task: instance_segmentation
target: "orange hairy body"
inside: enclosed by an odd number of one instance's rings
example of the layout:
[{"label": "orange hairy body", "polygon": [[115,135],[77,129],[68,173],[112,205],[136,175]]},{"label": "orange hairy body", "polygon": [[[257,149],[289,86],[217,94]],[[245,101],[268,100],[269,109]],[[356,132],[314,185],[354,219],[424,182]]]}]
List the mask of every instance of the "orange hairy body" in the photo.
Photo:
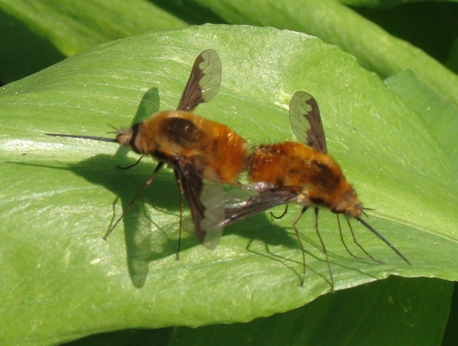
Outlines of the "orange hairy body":
[{"label": "orange hairy body", "polygon": [[[309,207],[313,206],[315,214],[315,229],[327,261],[332,291],[334,287],[334,281],[326,248],[318,228],[318,217],[319,207],[326,208],[337,214],[338,226],[341,240],[349,254],[358,259],[349,249],[345,243],[342,234],[338,214],[344,214],[348,222],[348,217],[353,217],[379,238],[409,265],[410,261],[398,250],[380,233],[360,217],[364,212],[363,208],[351,184],[349,184],[340,167],[332,157],[327,154],[326,141],[317,102],[311,95],[302,91],[295,93],[290,103],[290,120],[293,131],[302,143],[286,142],[275,144],[260,145],[248,158],[248,174],[255,192],[245,200],[234,200],[226,210],[225,224],[229,224],[256,214],[275,206],[295,202],[300,203],[302,207],[300,214],[296,217],[292,225],[302,252],[303,273],[302,280],[303,286],[306,274],[305,251],[297,227],[297,223]],[[354,242],[365,254],[376,262],[383,263],[375,259],[357,242],[349,221],[348,223]],[[274,218],[280,218],[286,213],[287,207],[281,216]]]},{"label": "orange hairy body", "polygon": [[[223,183],[237,183],[238,175],[247,167],[247,143],[242,137],[225,125],[201,117],[192,113],[199,104],[209,102],[218,92],[222,77],[222,67],[218,54],[210,48],[199,54],[196,59],[176,110],[162,111],[154,114],[148,119],[135,125],[130,129],[119,130],[115,139],[103,137],[47,133],[52,136],[78,138],[117,143],[130,148],[137,153],[143,155],[150,155],[158,161],[158,165],[145,184],[120,217],[104,236],[104,240],[121,220],[137,199],[153,181],[157,172],[166,164],[173,169],[180,192],[180,233],[181,228],[183,197],[187,200],[191,213],[193,223],[198,239],[208,248],[215,249],[222,234],[225,214]],[[141,157],[136,163],[125,168],[133,167],[140,162]]]},{"label": "orange hairy body", "polygon": [[[173,164],[176,157],[185,157],[206,178],[212,180],[215,172],[221,182],[226,183],[235,183],[238,176],[246,167],[247,161],[247,143],[242,137],[225,125],[215,122],[185,111],[172,110],[157,113],[147,120],[136,125],[133,129],[120,132],[116,140],[121,144],[131,146],[134,151],[141,154],[148,154],[162,161]],[[207,167],[211,168],[210,172]]]},{"label": "orange hairy body", "polygon": [[301,187],[303,194],[297,198],[299,202],[303,201],[318,206],[326,207],[335,213],[345,213],[350,216],[356,217],[362,213],[362,207],[351,184],[348,183],[340,167],[331,156],[320,152],[300,143],[292,142],[283,142],[285,143],[259,146],[249,158],[249,177],[254,182],[267,182],[279,187],[292,186]]}]

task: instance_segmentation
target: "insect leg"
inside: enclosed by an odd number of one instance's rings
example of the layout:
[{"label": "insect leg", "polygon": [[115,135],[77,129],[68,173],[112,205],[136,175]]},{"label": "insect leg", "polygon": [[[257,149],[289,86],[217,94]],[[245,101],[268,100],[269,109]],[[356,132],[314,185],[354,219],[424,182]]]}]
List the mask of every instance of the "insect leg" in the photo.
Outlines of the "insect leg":
[{"label": "insect leg", "polygon": [[[339,233],[341,241],[343,244],[347,252],[353,257],[358,259],[362,259],[362,257],[357,256],[352,253],[347,246],[344,240],[340,222],[340,219],[338,214],[336,214],[337,221],[338,225]],[[362,247],[357,243],[352,229],[350,225],[350,227],[351,233],[354,241],[360,248]],[[365,252],[365,251],[363,248],[362,250]],[[348,217],[347,220],[348,222]]]},{"label": "insect leg", "polygon": [[176,178],[180,193],[180,213],[179,226],[179,230],[178,247],[176,256],[176,260],[179,260],[179,256],[181,248],[182,227],[182,219],[183,201],[183,197],[184,193],[182,181],[180,176],[177,172],[177,170],[174,170]]},{"label": "insect leg", "polygon": [[281,215],[277,216],[276,216],[271,212],[269,212],[270,216],[273,218],[278,220],[279,219],[283,218],[286,214],[287,213],[289,204],[286,204],[286,205],[285,209]]},{"label": "insect leg", "polygon": [[348,217],[346,217],[348,225],[350,229],[353,239],[354,243],[370,258],[374,261],[381,264],[385,264],[385,263],[376,259],[371,255],[360,245],[356,239],[356,238],[353,231],[350,221]]},{"label": "insect leg", "polygon": [[140,162],[143,157],[144,156],[140,156],[140,157],[135,163],[125,167],[122,167],[118,165],[117,167],[121,169],[126,170],[131,168],[135,166]]},{"label": "insect leg", "polygon": [[298,240],[301,249],[302,255],[303,269],[303,273],[301,281],[301,286],[303,286],[305,281],[306,268],[305,255],[305,250],[298,231],[296,225],[299,220],[306,211],[308,208],[308,206],[304,206],[299,214],[294,221],[292,225]]},{"label": "insect leg", "polygon": [[324,243],[318,229],[318,215],[319,209],[315,207],[315,230],[317,234],[319,239],[325,255],[329,273],[331,284],[331,289],[333,293],[334,291],[334,281],[331,268],[330,265],[327,251]]},{"label": "insect leg", "polygon": [[159,162],[150,178],[148,179],[143,187],[137,194],[133,199],[128,206],[123,212],[119,219],[116,222],[106,233],[103,237],[104,240],[107,240],[107,238],[118,224],[123,218],[131,208],[136,201],[142,194],[146,189],[152,182],[156,173],[160,170],[159,169],[163,167],[164,163],[162,162],[163,161]]}]

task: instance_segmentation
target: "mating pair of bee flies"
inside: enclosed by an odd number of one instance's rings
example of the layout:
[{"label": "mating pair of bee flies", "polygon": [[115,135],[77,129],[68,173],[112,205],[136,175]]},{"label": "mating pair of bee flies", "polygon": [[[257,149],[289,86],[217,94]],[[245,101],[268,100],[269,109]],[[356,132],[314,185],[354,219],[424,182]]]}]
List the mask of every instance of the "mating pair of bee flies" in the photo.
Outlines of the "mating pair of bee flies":
[{"label": "mating pair of bee flies", "polygon": [[[173,168],[180,192],[180,236],[181,240],[183,195],[189,205],[194,228],[199,241],[211,250],[217,246],[225,226],[262,212],[275,206],[294,202],[304,206],[292,224],[302,253],[303,270],[302,285],[305,278],[305,251],[297,227],[298,221],[309,207],[313,207],[315,214],[315,229],[326,257],[332,290],[334,282],[325,245],[318,230],[318,215],[319,207],[327,208],[336,214],[341,238],[346,250],[354,257],[343,240],[338,214],[355,218],[396,252],[405,262],[410,263],[386,238],[360,217],[364,211],[353,187],[348,183],[339,166],[328,153],[317,101],[310,94],[300,91],[295,93],[291,101],[289,113],[293,131],[302,143],[290,142],[262,145],[249,154],[247,141],[225,125],[206,119],[192,113],[199,104],[210,101],[217,93],[221,83],[222,71],[221,62],[216,52],[210,49],[203,52],[196,58],[188,81],[176,110],[161,111],[153,115],[147,120],[135,125],[130,129],[120,130],[115,138],[47,133],[51,136],[79,138],[112,142],[129,147],[139,155],[150,155],[159,161],[158,165],[143,187],[121,216],[105,235],[105,240],[137,199],[152,182],[157,172],[166,164]],[[232,184],[239,193],[234,198],[223,192],[222,184]],[[246,170],[251,184],[243,186],[237,182],[238,176]],[[365,254],[375,261],[382,263],[375,259],[358,243],[348,222],[354,241]]]}]

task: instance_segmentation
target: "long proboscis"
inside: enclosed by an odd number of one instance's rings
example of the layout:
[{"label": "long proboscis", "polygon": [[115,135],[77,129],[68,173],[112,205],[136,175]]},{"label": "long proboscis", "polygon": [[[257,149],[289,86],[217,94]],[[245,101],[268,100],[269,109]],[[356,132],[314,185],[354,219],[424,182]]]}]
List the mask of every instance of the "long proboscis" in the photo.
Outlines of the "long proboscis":
[{"label": "long proboscis", "polygon": [[411,264],[403,254],[393,245],[381,234],[365,221],[359,217],[356,217],[357,220],[361,223],[368,229],[372,232],[379,238],[383,241],[400,257],[407,263],[410,265],[412,265]]},{"label": "long proboscis", "polygon": [[46,133],[45,134],[45,135],[59,137],[65,137],[81,139],[86,139],[99,141],[112,142],[117,143],[116,139],[112,138],[103,137],[93,136],[76,135],[66,134]]}]

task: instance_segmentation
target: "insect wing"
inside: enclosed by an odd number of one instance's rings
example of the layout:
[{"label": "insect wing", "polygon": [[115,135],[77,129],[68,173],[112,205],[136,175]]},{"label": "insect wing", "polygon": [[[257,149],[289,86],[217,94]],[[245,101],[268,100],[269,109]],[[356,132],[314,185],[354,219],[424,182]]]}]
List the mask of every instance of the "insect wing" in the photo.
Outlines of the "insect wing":
[{"label": "insect wing", "polygon": [[221,83],[222,75],[222,68],[220,59],[216,51],[211,49],[203,51],[196,59],[189,78],[177,108],[177,110],[192,111],[201,103],[210,101],[218,92]]},{"label": "insect wing", "polygon": [[208,249],[215,249],[219,242],[223,232],[223,221],[225,216],[224,201],[224,192],[221,183],[210,181],[204,179],[204,186],[201,197],[201,201],[205,208],[204,217],[200,224],[200,231],[205,232],[203,243]]},{"label": "insect wing", "polygon": [[315,99],[309,94],[302,91],[298,91],[294,95],[290,103],[290,109],[289,111],[292,128],[294,133],[301,142],[310,146],[314,149],[323,153],[327,154],[326,142],[318,105]]},{"label": "insect wing", "polygon": [[[210,181],[203,178],[201,173],[185,158],[183,157],[178,159],[175,166],[175,171],[178,179],[181,183],[182,189],[189,206],[191,212],[192,222],[197,236],[200,242],[205,246],[210,249],[216,248],[223,232],[224,216],[224,195],[223,188],[216,173],[214,173],[215,181]],[[205,174],[209,175],[208,168]]]},{"label": "insect wing", "polygon": [[273,207],[291,202],[296,201],[301,190],[300,187],[291,186],[279,187],[274,187],[270,184],[261,182],[236,188],[235,190],[226,193],[226,203],[224,225],[228,225],[255,215],[265,211]]}]

